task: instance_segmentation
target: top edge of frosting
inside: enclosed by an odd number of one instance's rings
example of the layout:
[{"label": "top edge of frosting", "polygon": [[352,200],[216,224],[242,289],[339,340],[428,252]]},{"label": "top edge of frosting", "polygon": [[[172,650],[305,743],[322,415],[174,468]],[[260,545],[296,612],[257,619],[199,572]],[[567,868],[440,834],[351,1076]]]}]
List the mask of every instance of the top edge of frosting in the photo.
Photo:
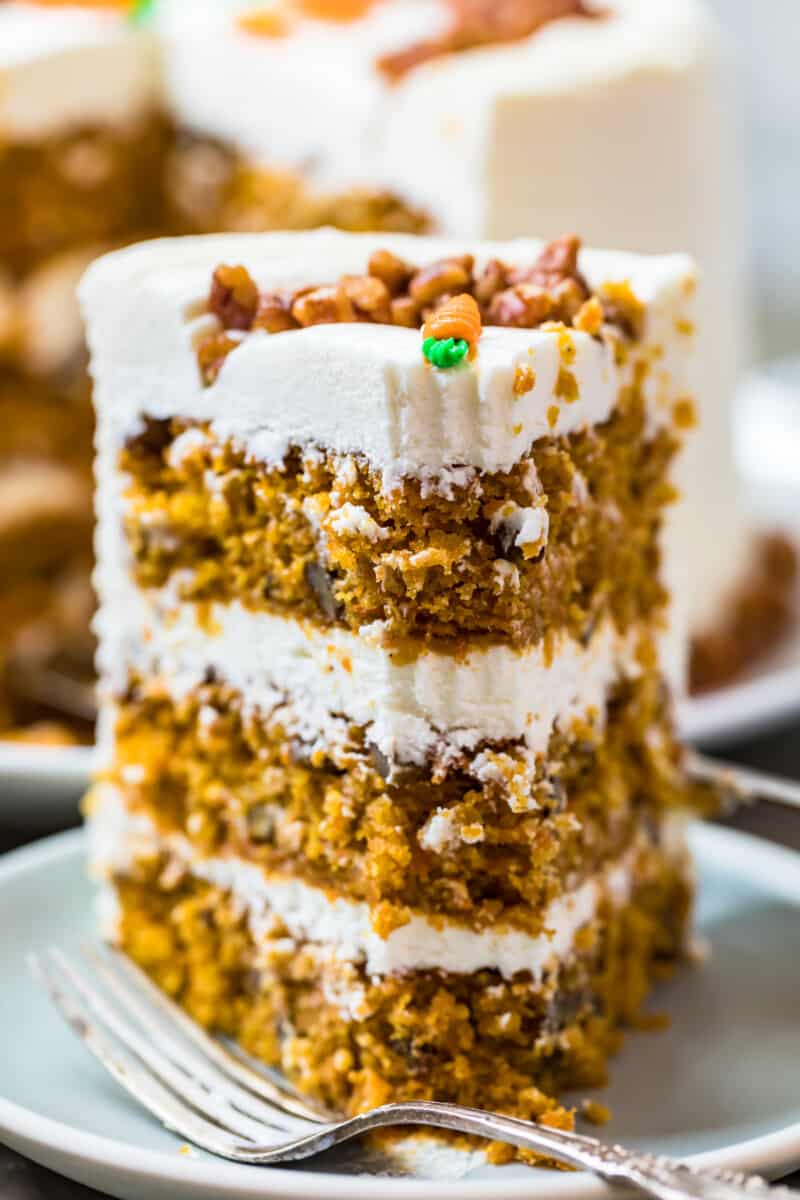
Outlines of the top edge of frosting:
[{"label": "top edge of frosting", "polygon": [[[279,334],[252,333],[229,355],[212,387],[202,386],[194,345],[213,270],[222,262],[243,262],[262,288],[293,288],[336,281],[343,274],[365,272],[371,251],[384,247],[417,264],[452,254],[473,252],[479,265],[493,256],[515,264],[533,263],[543,244],[530,238],[504,243],[403,236],[349,234],[321,230],[302,234],[227,235],[151,242],[105,256],[90,267],[80,286],[101,421],[118,444],[137,432],[143,416],[211,421],[218,437],[234,439],[260,461],[280,462],[290,445],[317,445],[337,453],[362,453],[390,482],[405,475],[436,475],[461,465],[489,472],[510,469],[540,437],[567,434],[607,420],[631,371],[616,362],[612,342],[567,329],[578,399],[569,404],[557,395],[566,334],[563,327],[523,330],[486,327],[475,360],[450,371],[433,371],[422,357],[420,331],[372,324],[321,325]],[[645,336],[636,352],[654,358],[645,396],[651,426],[670,419],[674,399],[690,390],[688,343],[678,331],[678,318],[691,309],[695,272],[686,255],[650,257],[586,250],[579,263],[593,289],[626,280],[645,307]],[[515,388],[517,368],[522,364],[533,368],[534,387],[520,395]]]}]

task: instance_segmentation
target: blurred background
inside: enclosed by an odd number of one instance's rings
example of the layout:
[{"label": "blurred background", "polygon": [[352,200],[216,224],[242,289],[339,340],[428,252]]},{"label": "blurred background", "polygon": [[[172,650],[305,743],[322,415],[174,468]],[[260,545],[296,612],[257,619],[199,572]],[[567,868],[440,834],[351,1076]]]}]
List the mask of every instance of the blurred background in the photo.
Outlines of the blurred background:
[{"label": "blurred background", "polygon": [[800,238],[798,230],[800,183],[800,2],[792,0],[712,0],[718,16],[731,33],[731,52],[736,73],[736,101],[745,155],[749,237],[754,282],[758,299],[757,355],[761,358],[800,353]]},{"label": "blurred background", "polygon": [[735,454],[741,470],[753,486],[753,507],[766,519],[794,508],[800,526],[800,231],[800,69],[800,2],[789,0],[711,0],[721,22],[729,30],[734,86],[732,96],[743,155],[749,262],[755,297],[756,333],[753,346],[755,370],[741,391],[734,429]]}]

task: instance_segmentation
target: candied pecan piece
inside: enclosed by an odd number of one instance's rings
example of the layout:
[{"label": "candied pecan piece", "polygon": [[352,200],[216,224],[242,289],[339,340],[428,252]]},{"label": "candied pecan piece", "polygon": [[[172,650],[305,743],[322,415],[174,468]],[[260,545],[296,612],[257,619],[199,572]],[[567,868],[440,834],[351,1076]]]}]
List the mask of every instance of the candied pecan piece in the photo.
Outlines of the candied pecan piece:
[{"label": "candied pecan piece", "polygon": [[263,329],[270,333],[275,333],[298,328],[298,323],[293,316],[291,310],[291,302],[287,297],[275,292],[261,294],[252,325],[252,330]]},{"label": "candied pecan piece", "polygon": [[412,299],[422,307],[428,306],[444,295],[467,291],[471,290],[474,259],[472,254],[439,260],[416,272],[410,281],[409,292]]},{"label": "candied pecan piece", "polygon": [[393,296],[399,295],[407,286],[414,273],[414,268],[386,249],[379,249],[372,254],[368,263],[368,274],[382,282]]},{"label": "candied pecan piece", "polygon": [[508,284],[508,272],[506,266],[499,259],[493,259],[486,263],[481,273],[476,277],[474,288],[474,295],[479,304],[484,307],[488,306],[495,295],[506,288]]},{"label": "candied pecan piece", "polygon": [[197,358],[204,384],[209,385],[215,381],[223,364],[229,353],[241,344],[238,340],[223,332],[213,334],[201,341],[197,348]]},{"label": "candied pecan piece", "polygon": [[257,309],[259,297],[258,288],[246,268],[241,265],[235,266],[221,265],[214,271],[208,304],[210,312],[217,316],[225,329],[249,330]]},{"label": "candied pecan piece", "polygon": [[555,309],[554,299],[549,291],[528,283],[519,283],[514,286],[496,294],[489,305],[489,323],[497,325],[524,328],[535,328],[552,317]]},{"label": "candied pecan piece", "polygon": [[589,290],[578,271],[578,254],[581,244],[580,239],[573,235],[563,235],[544,246],[539,256],[532,266],[509,272],[509,283],[530,283],[547,290],[554,291],[566,280],[573,279],[577,281],[583,290],[583,299],[588,296]]},{"label": "candied pecan piece", "polygon": [[391,310],[392,322],[396,325],[412,328],[417,328],[419,324],[419,310],[415,301],[408,296],[398,296],[391,301]]},{"label": "candied pecan piece", "polygon": [[304,327],[317,324],[353,322],[356,318],[352,303],[342,287],[338,286],[323,286],[303,292],[294,299],[291,310],[292,315],[298,323]]},{"label": "candied pecan piece", "polygon": [[372,321],[379,323],[389,323],[391,319],[391,307],[389,290],[381,280],[370,275],[358,276],[343,276],[339,284],[352,305],[357,319]]}]

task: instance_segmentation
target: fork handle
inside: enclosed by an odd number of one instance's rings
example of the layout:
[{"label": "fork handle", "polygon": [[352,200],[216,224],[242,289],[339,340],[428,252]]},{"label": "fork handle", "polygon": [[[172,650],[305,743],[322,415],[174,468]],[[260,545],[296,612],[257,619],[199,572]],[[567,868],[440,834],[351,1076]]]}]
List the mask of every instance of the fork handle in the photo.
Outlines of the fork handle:
[{"label": "fork handle", "polygon": [[717,788],[732,808],[741,803],[753,803],[759,800],[764,800],[795,808],[800,808],[800,783],[704,755],[692,750],[687,750],[685,760],[688,771],[696,781],[711,784]]},{"label": "fork handle", "polygon": [[548,1156],[580,1169],[587,1170],[611,1183],[631,1185],[660,1200],[797,1200],[797,1194],[784,1187],[772,1187],[763,1179],[740,1172],[697,1169],[673,1159],[630,1151],[618,1145],[608,1146],[594,1138],[510,1117],[451,1104],[422,1101],[383,1106],[344,1122],[349,1127],[347,1134],[338,1126],[336,1140],[380,1127],[415,1124],[442,1128],[504,1142]]}]

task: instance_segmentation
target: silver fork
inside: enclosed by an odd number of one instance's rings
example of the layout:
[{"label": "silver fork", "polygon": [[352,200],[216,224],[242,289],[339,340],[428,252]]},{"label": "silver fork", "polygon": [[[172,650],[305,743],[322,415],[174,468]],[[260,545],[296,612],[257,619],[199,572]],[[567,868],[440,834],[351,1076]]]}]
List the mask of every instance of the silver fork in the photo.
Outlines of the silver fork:
[{"label": "silver fork", "polygon": [[734,1171],[695,1169],[681,1162],[602,1144],[597,1139],[455,1104],[428,1102],[391,1103],[346,1120],[336,1117],[250,1065],[243,1054],[207,1034],[128,959],[107,947],[88,947],[72,958],[56,947],[30,957],[30,968],[71,1028],[121,1086],[170,1130],[212,1154],[242,1163],[268,1165],[304,1159],[374,1129],[405,1125],[434,1127],[508,1143],[592,1172],[609,1183],[625,1183],[661,1200],[798,1200],[788,1188],[772,1188],[761,1178]]}]

